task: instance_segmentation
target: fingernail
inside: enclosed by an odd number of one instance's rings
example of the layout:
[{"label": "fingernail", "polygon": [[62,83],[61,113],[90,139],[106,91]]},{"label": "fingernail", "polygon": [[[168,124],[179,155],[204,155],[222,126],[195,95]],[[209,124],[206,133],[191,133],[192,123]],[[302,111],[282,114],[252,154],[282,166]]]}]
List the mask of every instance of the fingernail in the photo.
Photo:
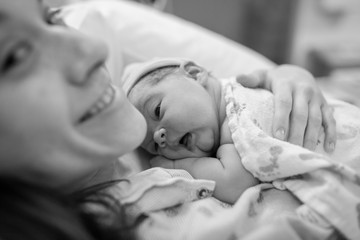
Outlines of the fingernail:
[{"label": "fingernail", "polygon": [[328,147],[330,151],[334,151],[335,149],[335,143],[333,142],[329,142]]},{"label": "fingernail", "polygon": [[283,140],[285,137],[285,130],[283,128],[279,128],[276,132],[275,134],[276,138]]},{"label": "fingernail", "polygon": [[243,74],[241,74],[236,77],[237,81],[237,82],[242,83],[244,79],[246,79],[247,76]]}]

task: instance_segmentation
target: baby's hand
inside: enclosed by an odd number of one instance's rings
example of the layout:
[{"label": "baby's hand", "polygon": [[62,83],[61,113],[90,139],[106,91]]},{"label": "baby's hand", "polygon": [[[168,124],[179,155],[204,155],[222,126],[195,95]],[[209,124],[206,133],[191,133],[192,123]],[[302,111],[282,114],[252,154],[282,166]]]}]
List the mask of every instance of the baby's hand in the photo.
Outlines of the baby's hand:
[{"label": "baby's hand", "polygon": [[156,156],[151,159],[150,160],[150,166],[153,167],[160,167],[168,169],[174,169],[174,161],[172,160],[170,160],[162,156]]}]

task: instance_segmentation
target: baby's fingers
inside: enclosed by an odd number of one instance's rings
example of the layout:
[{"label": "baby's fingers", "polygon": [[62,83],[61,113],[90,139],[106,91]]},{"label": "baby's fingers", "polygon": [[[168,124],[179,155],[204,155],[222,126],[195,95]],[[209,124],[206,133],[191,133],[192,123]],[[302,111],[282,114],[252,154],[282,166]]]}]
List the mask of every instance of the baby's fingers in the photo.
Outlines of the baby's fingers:
[{"label": "baby's fingers", "polygon": [[324,150],[330,153],[334,151],[335,150],[336,142],[336,122],[333,115],[333,109],[329,105],[325,104],[322,108],[323,123],[325,135],[324,144]]}]

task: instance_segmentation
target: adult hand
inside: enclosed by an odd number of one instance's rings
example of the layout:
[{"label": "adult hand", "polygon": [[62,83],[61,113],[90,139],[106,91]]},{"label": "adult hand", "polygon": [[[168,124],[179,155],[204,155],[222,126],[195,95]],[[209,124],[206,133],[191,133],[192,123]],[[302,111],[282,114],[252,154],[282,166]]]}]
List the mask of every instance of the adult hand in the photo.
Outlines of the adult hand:
[{"label": "adult hand", "polygon": [[273,130],[273,135],[279,139],[288,141],[294,144],[306,147],[311,150],[315,150],[321,131],[321,127],[324,127],[325,137],[324,148],[327,152],[331,152],[335,149],[336,139],[336,123],[333,114],[333,110],[328,104],[317,85],[313,76],[306,70],[296,66],[290,65],[282,65],[270,70],[262,70],[256,71],[248,75],[241,75],[237,77],[237,81],[246,87],[255,88],[264,88],[273,92],[275,99],[275,108]]}]

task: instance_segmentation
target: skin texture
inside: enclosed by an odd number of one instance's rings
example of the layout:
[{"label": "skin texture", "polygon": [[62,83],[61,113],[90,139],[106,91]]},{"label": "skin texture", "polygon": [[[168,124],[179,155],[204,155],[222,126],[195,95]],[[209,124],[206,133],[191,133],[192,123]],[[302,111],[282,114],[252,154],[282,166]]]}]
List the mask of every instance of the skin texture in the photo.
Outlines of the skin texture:
[{"label": "skin texture", "polygon": [[[159,82],[153,83],[143,80],[135,86],[129,95],[129,99],[145,117],[148,127],[145,139],[141,146],[150,153],[156,155],[150,162],[153,167],[157,166],[161,167],[187,170],[194,177],[200,179],[208,179],[216,181],[216,187],[214,193],[215,197],[225,202],[234,203],[246,189],[259,183],[241,164],[241,160],[234,146],[225,116],[225,108],[219,80],[208,74],[206,70],[194,64],[185,63],[179,70],[165,76]],[[264,88],[268,88],[276,77],[284,79],[297,79],[302,76],[312,80],[311,75],[301,69],[290,66],[283,66],[258,76],[258,85],[260,80]],[[293,129],[289,139],[299,145],[303,144],[302,140],[308,133],[300,124],[299,129]],[[296,104],[292,110],[292,116],[296,118],[300,111],[300,121],[309,116],[301,112],[307,105]],[[321,124],[313,119],[309,119],[309,125],[319,132]],[[265,74],[274,74],[271,78]],[[244,80],[239,77],[238,81]],[[306,95],[303,99],[307,99]]]},{"label": "skin texture", "polygon": [[216,182],[216,187],[213,194],[219,200],[230,203],[234,203],[246,189],[259,183],[243,166],[233,143],[226,119],[224,98],[222,94],[220,82],[209,74],[203,74],[207,72],[197,65],[186,64],[187,75],[181,71],[167,76],[162,80],[151,87],[147,84],[135,86],[129,97],[130,101],[134,104],[145,117],[148,127],[145,139],[141,146],[149,152],[159,156],[152,159],[150,165],[155,166],[187,170],[194,178],[212,180]]},{"label": "skin texture", "polygon": [[[147,122],[147,133],[144,141],[141,146],[149,152],[153,154],[159,154],[170,159],[179,159],[187,157],[200,157],[213,155],[216,151],[219,145],[220,134],[219,127],[222,123],[225,117],[225,113],[219,116],[219,104],[217,100],[220,99],[220,85],[216,80],[212,81],[217,84],[216,88],[211,86],[214,91],[210,90],[210,95],[206,85],[199,82],[191,78],[177,74],[171,75],[151,88],[139,88],[130,100],[139,110],[144,115]],[[186,143],[181,140],[186,134],[192,135]]]},{"label": "skin texture", "polygon": [[[147,119],[148,126],[146,139],[141,146],[150,153],[161,155],[170,159],[178,159],[188,157],[210,156],[217,147],[213,144],[213,151],[183,151],[181,138],[187,133],[195,135],[194,139],[198,139],[195,128],[211,128],[212,133],[207,137],[218,137],[216,125],[220,126],[218,108],[219,104],[214,101],[215,97],[203,93],[209,91],[205,85],[197,84],[193,81],[185,81],[175,82],[174,79],[179,76],[168,77],[157,85],[140,87],[136,86],[132,91],[136,93],[130,99]],[[273,133],[275,137],[312,150],[316,147],[318,136],[322,127],[325,131],[324,149],[328,152],[333,152],[336,142],[336,123],[331,108],[327,103],[311,74],[301,68],[290,65],[282,65],[268,71],[257,71],[249,75],[242,75],[237,77],[237,81],[243,85],[252,88],[261,87],[273,92],[275,97],[275,107]],[[209,123],[209,118],[213,118],[215,122]],[[183,79],[189,80],[188,76]],[[160,113],[156,114],[157,108]],[[205,145],[200,143],[196,146]],[[212,111],[211,115],[208,110]]]},{"label": "skin texture", "polygon": [[64,26],[52,25],[46,8],[34,0],[0,1],[1,20],[0,32],[0,173],[21,178],[31,182],[49,185],[53,187],[61,187],[67,191],[76,188],[78,183],[96,169],[109,163],[121,155],[137,147],[143,140],[146,126],[143,117],[128,101],[122,90],[116,89],[110,104],[99,113],[83,122],[79,121],[92,106],[109,91],[111,80],[104,64],[108,54],[106,46],[100,42]]},{"label": "skin texture", "polygon": [[281,140],[289,141],[291,143],[302,146],[311,150],[315,150],[318,137],[321,127],[324,128],[325,134],[324,149],[329,153],[334,151],[336,144],[336,122],[333,116],[333,111],[325,99],[311,74],[305,70],[299,67],[291,65],[282,65],[270,71],[256,71],[248,75],[237,76],[237,80],[246,87],[254,88],[261,87],[273,92],[275,97],[275,109],[273,131],[274,136]]}]

